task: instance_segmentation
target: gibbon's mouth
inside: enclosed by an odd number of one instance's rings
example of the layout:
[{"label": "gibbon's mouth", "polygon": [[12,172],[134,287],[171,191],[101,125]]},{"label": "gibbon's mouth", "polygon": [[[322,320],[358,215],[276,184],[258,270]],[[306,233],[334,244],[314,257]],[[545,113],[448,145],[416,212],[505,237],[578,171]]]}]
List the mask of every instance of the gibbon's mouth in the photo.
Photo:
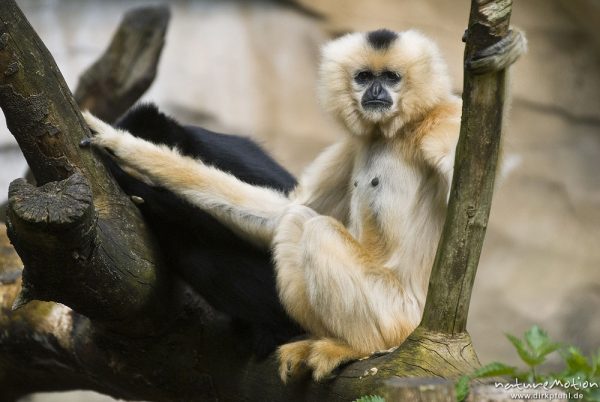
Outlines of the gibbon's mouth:
[{"label": "gibbon's mouth", "polygon": [[374,99],[368,101],[362,102],[362,105],[365,110],[376,110],[387,109],[391,107],[392,103],[392,102],[386,100],[382,100]]}]

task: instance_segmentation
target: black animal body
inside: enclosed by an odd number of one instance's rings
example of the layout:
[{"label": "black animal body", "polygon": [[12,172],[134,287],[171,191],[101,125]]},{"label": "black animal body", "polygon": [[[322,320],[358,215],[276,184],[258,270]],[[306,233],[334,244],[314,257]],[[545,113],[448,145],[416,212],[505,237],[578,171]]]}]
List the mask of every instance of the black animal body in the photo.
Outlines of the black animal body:
[{"label": "black animal body", "polygon": [[[231,317],[236,328],[249,330],[252,338],[254,352],[259,357],[264,357],[278,346],[303,333],[302,329],[288,317],[279,300],[275,282],[275,275],[271,253],[260,249],[239,237],[208,214],[163,188],[151,186],[127,174],[111,159],[107,164],[120,185],[127,194],[140,197],[145,201],[138,206],[157,239],[159,247],[171,269],[179,274],[215,309]],[[126,130],[140,138],[178,148],[182,154],[193,157],[230,173],[247,183],[288,192],[297,184],[295,178],[278,164],[255,143],[244,137],[214,133],[199,127],[182,125],[158,111],[157,107],[151,104],[136,106],[117,122],[116,126]]]}]

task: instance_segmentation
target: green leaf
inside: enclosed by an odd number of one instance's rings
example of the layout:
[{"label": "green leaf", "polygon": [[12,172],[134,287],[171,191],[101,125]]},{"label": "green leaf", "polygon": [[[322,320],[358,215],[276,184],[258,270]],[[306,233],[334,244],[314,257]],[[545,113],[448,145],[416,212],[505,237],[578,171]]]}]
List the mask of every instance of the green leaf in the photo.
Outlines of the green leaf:
[{"label": "green leaf", "polygon": [[562,354],[568,369],[568,372],[573,373],[581,372],[587,375],[593,375],[594,369],[593,365],[590,365],[587,358],[580,352],[580,350],[573,346],[569,346]]},{"label": "green leaf", "polygon": [[549,337],[546,332],[542,330],[539,326],[535,325],[525,332],[525,340],[529,347],[531,351],[535,353],[539,351],[547,344],[551,342]]},{"label": "green leaf", "polygon": [[528,350],[524,342],[520,339],[510,334],[506,334],[507,337],[516,349],[518,354],[525,363],[530,366],[536,366],[542,363],[545,359],[534,355]]},{"label": "green leaf", "polygon": [[563,345],[559,343],[549,343],[545,345],[538,352],[540,357],[544,358],[551,353],[560,349],[563,348]]},{"label": "green leaf", "polygon": [[457,401],[461,402],[468,396],[469,392],[469,384],[470,380],[469,376],[465,375],[464,375],[459,378],[459,379],[455,385],[455,390]]},{"label": "green leaf", "polygon": [[516,367],[511,366],[498,362],[492,362],[474,371],[470,376],[470,378],[486,378],[498,376],[512,376],[516,375],[517,371]]},{"label": "green leaf", "polygon": [[556,343],[551,340],[546,332],[542,330],[539,326],[535,325],[528,330],[525,334],[525,340],[527,344],[532,355],[536,358],[541,360],[542,363],[545,359],[545,356],[561,348],[563,346],[559,343]]},{"label": "green leaf", "polygon": [[385,399],[379,396],[371,395],[367,396],[363,396],[358,399],[357,399],[353,402],[385,402]]}]

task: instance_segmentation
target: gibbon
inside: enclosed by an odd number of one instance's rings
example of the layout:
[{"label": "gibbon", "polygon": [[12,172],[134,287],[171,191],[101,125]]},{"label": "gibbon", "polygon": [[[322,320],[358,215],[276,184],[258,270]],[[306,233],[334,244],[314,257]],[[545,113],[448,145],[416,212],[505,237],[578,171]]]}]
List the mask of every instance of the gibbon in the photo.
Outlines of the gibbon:
[{"label": "gibbon", "polygon": [[280,376],[284,382],[307,367],[316,381],[324,378],[341,363],[400,345],[420,322],[435,252],[445,218],[461,115],[461,100],[453,94],[446,66],[436,45],[418,31],[393,32],[383,29],[371,32],[347,34],[323,47],[319,89],[322,103],[347,129],[349,135],[324,151],[306,170],[292,192],[246,183],[214,165],[214,161],[188,158],[177,149],[151,143],[114,128],[89,114],[83,115],[95,134],[88,142],[111,151],[120,165],[173,193],[207,213],[241,237],[264,250],[273,250],[278,296],[287,313],[309,333],[309,338],[279,346]]}]

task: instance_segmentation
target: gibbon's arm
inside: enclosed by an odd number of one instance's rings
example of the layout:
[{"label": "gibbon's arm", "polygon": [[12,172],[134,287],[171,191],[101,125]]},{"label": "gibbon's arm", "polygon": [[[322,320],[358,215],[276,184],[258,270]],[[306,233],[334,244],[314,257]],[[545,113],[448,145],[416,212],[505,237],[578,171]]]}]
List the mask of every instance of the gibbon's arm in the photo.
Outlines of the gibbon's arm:
[{"label": "gibbon's arm", "polygon": [[86,142],[105,148],[115,156],[119,163],[148,177],[154,184],[162,186],[209,213],[232,230],[255,244],[264,247],[270,247],[276,223],[290,201],[285,195],[274,190],[244,183],[232,175],[210,166],[205,165],[200,161],[182,155],[176,150],[163,145],[157,145],[138,138],[125,131],[116,129],[85,111],[83,115],[87,123],[97,134]]},{"label": "gibbon's arm", "polygon": [[440,122],[428,133],[423,138],[420,145],[424,157],[427,162],[441,174],[447,186],[447,190],[446,199],[448,199],[452,181],[455,158],[456,146],[458,141],[460,129],[460,116],[448,118]]},{"label": "gibbon's arm", "polygon": [[349,189],[357,146],[358,146],[352,138],[343,140],[332,145],[324,151],[310,164],[302,175],[299,184],[290,197],[295,204],[301,204],[309,207],[320,214],[333,217],[343,223],[347,223],[351,190]]}]

